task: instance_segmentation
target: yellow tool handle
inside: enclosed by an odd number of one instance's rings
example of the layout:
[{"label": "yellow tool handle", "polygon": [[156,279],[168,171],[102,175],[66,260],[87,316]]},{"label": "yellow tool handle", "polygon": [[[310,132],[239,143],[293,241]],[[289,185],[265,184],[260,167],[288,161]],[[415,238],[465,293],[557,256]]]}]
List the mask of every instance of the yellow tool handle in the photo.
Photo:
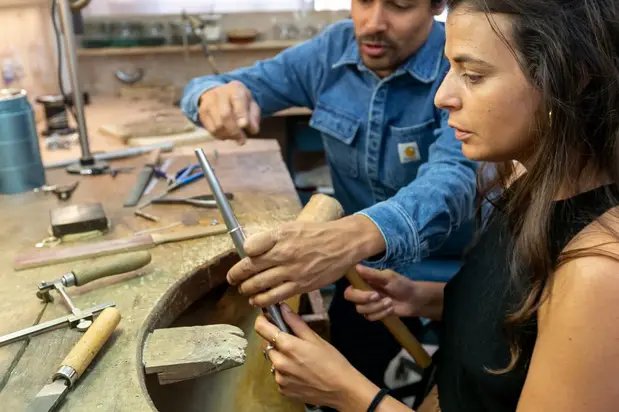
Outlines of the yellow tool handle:
[{"label": "yellow tool handle", "polygon": [[[392,335],[404,349],[408,351],[409,353],[422,368],[427,368],[432,362],[431,358],[420,343],[398,317],[394,316],[388,316],[382,319],[382,321]],[[367,291],[374,291],[358,273],[354,268],[345,273],[347,278],[354,288]]]},{"label": "yellow tool handle", "polygon": [[85,268],[73,271],[77,286],[83,285],[95,280],[105,277],[129,272],[136,270],[149,264],[151,260],[151,254],[145,250],[140,252],[128,253],[120,255],[101,264],[95,264],[93,267]]},{"label": "yellow tool handle", "polygon": [[205,227],[200,227],[182,230],[174,231],[167,233],[155,233],[151,234],[154,243],[159,244],[187,240],[225,233],[228,231],[226,226],[223,224],[218,224]]},{"label": "yellow tool handle", "polygon": [[65,366],[73,368],[77,375],[76,380],[80,377],[86,369],[113,332],[120,321],[120,312],[114,307],[108,307],[100,313],[93,323],[79,340],[61,364],[61,368]]},{"label": "yellow tool handle", "polygon": [[[419,342],[399,318],[395,316],[390,316],[382,319],[383,323],[394,337],[409,353],[422,368],[428,367],[431,363],[431,358]],[[299,221],[326,221],[335,220],[341,218],[344,213],[342,206],[337,200],[329,196],[321,194],[311,196],[310,200],[300,213],[296,220]],[[374,290],[361,277],[355,269],[351,268],[346,274],[347,279],[355,288],[368,291]]]},{"label": "yellow tool handle", "polygon": [[298,215],[295,221],[320,222],[325,222],[339,219],[344,215],[344,211],[340,203],[335,199],[329,196],[322,194],[314,194]]}]

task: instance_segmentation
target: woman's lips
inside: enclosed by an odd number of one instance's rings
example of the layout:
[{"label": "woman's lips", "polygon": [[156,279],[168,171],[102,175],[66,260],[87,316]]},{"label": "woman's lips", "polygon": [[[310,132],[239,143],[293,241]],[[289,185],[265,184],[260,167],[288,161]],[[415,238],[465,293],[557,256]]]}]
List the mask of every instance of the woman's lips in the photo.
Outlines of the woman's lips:
[{"label": "woman's lips", "polygon": [[455,136],[457,140],[462,141],[463,141],[469,138],[472,134],[471,132],[458,129],[455,129]]}]

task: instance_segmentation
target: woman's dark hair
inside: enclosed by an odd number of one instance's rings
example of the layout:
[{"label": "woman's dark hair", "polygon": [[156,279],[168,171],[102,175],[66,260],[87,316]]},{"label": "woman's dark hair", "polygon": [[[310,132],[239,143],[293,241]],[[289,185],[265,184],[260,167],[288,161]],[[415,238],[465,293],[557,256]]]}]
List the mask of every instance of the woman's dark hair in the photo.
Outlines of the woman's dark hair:
[{"label": "woman's dark hair", "polygon": [[[489,165],[496,168],[495,178],[489,181],[480,178],[480,199],[497,190],[508,194],[505,209],[513,235],[513,254],[510,263],[512,279],[528,286],[522,302],[506,317],[506,329],[510,332],[511,358],[509,365],[495,373],[513,370],[520,357],[519,327],[533,320],[549,292],[555,269],[574,258],[596,254],[609,255],[600,247],[573,250],[562,254],[555,260],[551,254],[549,234],[553,202],[566,184],[573,184],[571,196],[583,190],[578,184],[589,177],[606,179],[616,185],[619,180],[619,2],[612,0],[446,0],[450,14],[469,11],[484,13],[496,33],[511,50],[528,80],[540,93],[541,103],[534,120],[536,135],[533,146],[527,156],[527,170],[513,186],[508,184],[515,171],[513,162]],[[511,21],[511,33],[501,33],[493,19],[493,14],[505,14]],[[609,209],[619,203],[608,190],[606,200]],[[603,226],[619,239],[607,224]]]}]

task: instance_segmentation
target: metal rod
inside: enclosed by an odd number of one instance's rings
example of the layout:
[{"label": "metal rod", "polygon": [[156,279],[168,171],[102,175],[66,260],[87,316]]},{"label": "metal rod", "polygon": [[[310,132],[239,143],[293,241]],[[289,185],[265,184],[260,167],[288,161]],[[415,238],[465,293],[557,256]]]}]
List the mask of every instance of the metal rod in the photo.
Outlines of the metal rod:
[{"label": "metal rod", "polygon": [[[16,341],[30,337],[52,330],[68,325],[69,326],[77,322],[81,319],[72,314],[29,327],[0,337],[0,347]],[[82,311],[82,318],[88,317],[99,313],[105,309],[105,308],[115,306],[115,303],[104,303]]]},{"label": "metal rod", "polygon": [[[238,254],[242,258],[247,257],[244,248],[245,235],[235,215],[222,187],[217,178],[213,169],[208,161],[203,149],[195,149],[196,155],[216,201],[234,244]],[[283,319],[279,305],[271,305],[266,308],[276,326],[283,332],[292,333]]]},{"label": "metal rod", "polygon": [[[99,161],[119,159],[138,156],[156,149],[162,149],[162,152],[171,152],[174,148],[174,143],[170,142],[160,143],[151,145],[136,147],[132,147],[104,153],[97,153],[93,156],[95,160]],[[56,162],[44,163],[44,169],[52,169],[65,167],[71,165],[75,160],[63,160]]]},{"label": "metal rod", "polygon": [[72,313],[77,316],[81,316],[81,311],[75,306],[72,300],[68,294],[64,286],[61,284],[56,283],[54,285],[56,289],[70,308]]},{"label": "metal rod", "polygon": [[71,8],[69,0],[53,0],[59,2],[61,23],[64,31],[65,47],[67,59],[67,63],[76,113],[80,144],[82,153],[82,160],[91,160],[92,156],[89,145],[84,112],[83,96],[80,88],[79,77],[76,53],[77,44],[75,39],[73,23],[71,16]]},{"label": "metal rod", "polygon": [[0,337],[0,347],[19,340],[39,334],[44,332],[53,330],[61,327],[68,323],[68,315],[63,317],[59,318],[18,331]]}]

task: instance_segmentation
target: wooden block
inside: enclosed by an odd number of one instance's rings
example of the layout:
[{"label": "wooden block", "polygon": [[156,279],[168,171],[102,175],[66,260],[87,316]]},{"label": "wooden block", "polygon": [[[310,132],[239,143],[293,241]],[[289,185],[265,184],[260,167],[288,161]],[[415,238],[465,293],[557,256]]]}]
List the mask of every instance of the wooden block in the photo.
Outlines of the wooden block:
[{"label": "wooden block", "polygon": [[99,127],[99,132],[104,135],[116,138],[129,146],[142,146],[167,142],[171,142],[177,145],[184,145],[197,144],[214,140],[212,136],[204,128],[194,128],[191,130],[165,134],[139,135],[135,135],[122,125],[107,124]]},{"label": "wooden block", "polygon": [[239,366],[245,363],[247,342],[241,329],[235,326],[223,324],[213,325],[157,329],[150,334],[146,341],[143,356],[143,363],[146,375],[156,373],[161,384],[167,384],[195,378],[223,370]]}]

